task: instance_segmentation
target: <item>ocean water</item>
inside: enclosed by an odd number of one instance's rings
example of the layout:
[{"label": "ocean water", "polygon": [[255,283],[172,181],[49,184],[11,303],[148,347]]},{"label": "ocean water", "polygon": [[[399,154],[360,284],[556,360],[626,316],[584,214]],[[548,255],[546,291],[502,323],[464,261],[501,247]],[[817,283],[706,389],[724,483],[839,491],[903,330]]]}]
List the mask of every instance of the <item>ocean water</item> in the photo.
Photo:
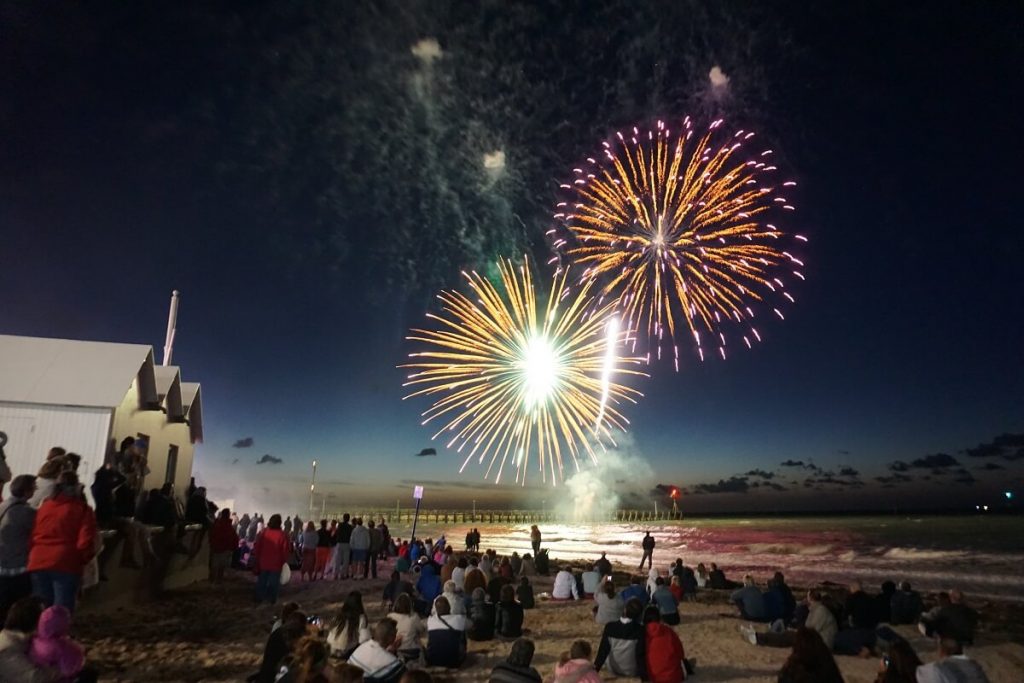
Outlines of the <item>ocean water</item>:
[{"label": "ocean water", "polygon": [[[641,555],[640,541],[645,531],[650,531],[657,541],[654,561],[664,569],[679,556],[688,564],[717,562],[730,578],[739,579],[749,571],[763,583],[775,570],[781,570],[794,585],[824,581],[845,582],[857,578],[876,591],[882,580],[908,580],[919,590],[930,591],[959,587],[975,599],[993,598],[1024,603],[1024,517],[979,515],[958,517],[924,516],[803,517],[707,519],[644,523],[542,524],[543,544],[555,560],[597,557],[603,550],[611,560],[629,565],[638,563]],[[530,552],[529,524],[476,524],[482,535],[482,547],[495,549],[499,554]],[[437,538],[442,532],[460,548],[471,525],[457,524],[444,528],[431,523],[418,525],[417,536]],[[394,535],[405,536],[410,532],[405,524],[391,530]]]}]

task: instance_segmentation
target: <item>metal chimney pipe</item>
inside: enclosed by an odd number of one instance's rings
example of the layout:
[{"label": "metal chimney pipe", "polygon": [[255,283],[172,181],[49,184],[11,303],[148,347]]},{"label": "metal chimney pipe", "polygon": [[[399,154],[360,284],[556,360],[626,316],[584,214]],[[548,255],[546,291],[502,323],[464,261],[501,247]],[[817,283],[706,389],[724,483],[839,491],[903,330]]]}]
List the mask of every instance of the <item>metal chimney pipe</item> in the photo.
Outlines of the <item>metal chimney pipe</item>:
[{"label": "metal chimney pipe", "polygon": [[165,340],[163,360],[162,365],[167,366],[171,365],[173,351],[173,347],[176,334],[176,324],[179,300],[179,290],[173,290],[171,298],[169,315]]}]

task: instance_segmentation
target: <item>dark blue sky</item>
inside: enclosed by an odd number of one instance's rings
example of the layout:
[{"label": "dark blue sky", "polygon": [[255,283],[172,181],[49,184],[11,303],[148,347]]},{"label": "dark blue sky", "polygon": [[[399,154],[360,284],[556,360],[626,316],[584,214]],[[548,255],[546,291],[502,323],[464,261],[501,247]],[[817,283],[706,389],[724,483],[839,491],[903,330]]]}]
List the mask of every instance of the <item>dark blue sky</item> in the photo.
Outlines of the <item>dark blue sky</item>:
[{"label": "dark blue sky", "polygon": [[[7,10],[0,99],[0,333],[153,343],[160,348],[170,289],[183,290],[175,363],[204,386],[207,438],[195,470],[212,485],[242,481],[273,497],[300,496],[313,457],[339,497],[404,498],[412,480],[432,480],[437,504],[474,497],[508,505],[551,495],[485,487],[480,468],[458,476],[456,456],[414,459],[432,432],[418,424],[425,402],[401,402],[403,336],[422,316],[436,281],[456,286],[456,268],[482,266],[465,259],[425,278],[431,246],[448,223],[430,210],[409,220],[403,201],[432,189],[402,172],[404,143],[372,116],[391,117],[395,101],[342,79],[337,109],[365,112],[370,123],[346,123],[339,137],[287,88],[326,89],[323,75],[289,85],[288,50],[375,75],[373,61],[404,55],[415,37],[438,37],[445,65],[472,59],[484,75],[510,64],[529,74],[529,57],[471,43],[469,26],[408,28],[417,21],[364,12],[351,20],[392,36],[360,51],[308,17],[275,17],[268,6],[209,15],[197,8],[163,15],[111,7]],[[457,116],[486,128],[505,152],[521,186],[506,192],[533,241],[558,178],[595,147],[609,127],[631,123],[637,112],[670,118],[706,108],[764,129],[800,188],[791,229],[811,237],[804,251],[807,279],[786,319],[761,328],[765,343],[721,361],[654,366],[641,404],[631,409],[631,455],[649,462],[653,479],[630,486],[644,494],[656,481],[691,487],[690,509],[835,508],[966,503],[991,498],[1008,485],[1021,487],[1024,439],[1009,439],[986,458],[960,452],[1024,430],[1024,275],[1019,198],[1023,83],[1019,9],[932,5],[920,10],[878,4],[840,11],[790,5],[765,27],[737,10],[736,23],[752,22],[750,42],[721,34],[706,16],[708,40],[692,29],[669,87],[658,60],[665,35],[592,24],[581,7],[557,9],[596,47],[634,39],[644,55],[624,71],[588,70],[587,78],[604,89],[608,120],[571,97],[550,107],[587,123],[554,151],[511,130],[514,115],[476,116],[472,101]],[[387,203],[345,214],[322,210],[333,201],[361,204],[357,195],[337,194],[323,178],[346,179],[295,161],[309,158],[298,139],[328,160],[355,155],[364,135],[379,141],[379,166],[393,166]],[[409,267],[420,278],[381,289],[376,232],[421,223],[409,240],[424,239]],[[732,78],[729,101],[710,103],[696,95],[716,63]],[[438,100],[453,108],[474,83],[455,73]],[[479,20],[499,34],[504,23],[526,22],[512,6]],[[539,48],[564,38],[553,28],[521,37]],[[912,461],[939,452],[959,462],[936,470]],[[344,258],[324,253],[323,235],[344,235]],[[324,30],[325,42],[297,47],[291,36]],[[405,74],[387,69],[401,88],[415,88],[416,64]],[[893,461],[907,462],[910,481],[890,482]],[[787,460],[812,461],[828,473],[779,465]],[[252,464],[263,452],[284,459],[278,466]],[[476,212],[472,198],[454,201],[465,216]],[[379,167],[367,161],[363,175],[371,185]],[[255,439],[250,450],[231,447],[242,436]],[[758,468],[775,476],[733,479]],[[764,492],[768,480],[788,490]],[[843,465],[859,472],[842,479]]]}]

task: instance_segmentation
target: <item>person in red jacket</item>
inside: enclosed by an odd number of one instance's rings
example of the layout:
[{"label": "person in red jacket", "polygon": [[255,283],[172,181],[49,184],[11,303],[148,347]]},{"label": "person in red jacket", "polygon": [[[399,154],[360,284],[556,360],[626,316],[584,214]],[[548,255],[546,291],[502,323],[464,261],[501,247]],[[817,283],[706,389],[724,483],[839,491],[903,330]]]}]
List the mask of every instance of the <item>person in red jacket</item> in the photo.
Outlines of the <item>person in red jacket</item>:
[{"label": "person in red jacket", "polygon": [[239,539],[231,520],[229,509],[223,508],[220,512],[211,529],[209,537],[210,551],[210,581],[217,583],[223,580],[226,569],[230,566],[232,555],[238,548]]},{"label": "person in red jacket", "polygon": [[684,663],[685,654],[681,640],[673,629],[660,621],[661,617],[657,606],[648,606],[644,613],[647,678],[645,680],[651,683],[679,683],[686,678]]},{"label": "person in red jacket", "polygon": [[255,592],[255,601],[258,605],[265,600],[276,603],[279,589],[282,568],[291,555],[292,549],[291,542],[282,529],[282,519],[279,514],[275,514],[270,517],[266,527],[257,538],[253,550],[254,568],[258,575]]},{"label": "person in red jacket", "polygon": [[27,569],[30,573],[34,594],[45,602],[47,606],[60,605],[73,612],[84,568],[94,556],[97,530],[94,512],[86,503],[77,475],[71,471],[60,473],[53,497],[44,501],[38,510],[32,532]]}]

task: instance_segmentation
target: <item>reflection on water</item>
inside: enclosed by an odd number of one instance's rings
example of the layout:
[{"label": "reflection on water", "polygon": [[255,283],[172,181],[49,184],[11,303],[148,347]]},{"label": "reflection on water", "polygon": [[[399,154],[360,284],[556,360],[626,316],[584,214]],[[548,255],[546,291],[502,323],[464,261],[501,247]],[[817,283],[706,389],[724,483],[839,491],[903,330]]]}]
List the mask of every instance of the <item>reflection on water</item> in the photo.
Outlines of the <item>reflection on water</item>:
[{"label": "reflection on water", "polygon": [[[846,517],[842,518],[785,518],[606,524],[542,524],[543,542],[555,560],[597,557],[603,550],[611,560],[628,565],[640,562],[640,539],[648,529],[658,542],[654,557],[664,568],[679,556],[688,564],[716,562],[730,574],[753,573],[762,581],[779,568],[796,584],[829,580],[841,583],[857,577],[872,586],[887,580],[909,580],[923,590],[947,589],[955,584],[975,596],[1024,601],[1024,517],[946,517],[903,519],[896,517]],[[530,552],[529,524],[477,524],[483,536],[482,547],[494,549],[501,554]],[[472,525],[459,524],[443,529],[438,525],[420,523],[418,535],[435,537],[445,531],[456,547],[462,547],[465,534]],[[409,528],[392,529],[394,535],[408,534]]]}]

